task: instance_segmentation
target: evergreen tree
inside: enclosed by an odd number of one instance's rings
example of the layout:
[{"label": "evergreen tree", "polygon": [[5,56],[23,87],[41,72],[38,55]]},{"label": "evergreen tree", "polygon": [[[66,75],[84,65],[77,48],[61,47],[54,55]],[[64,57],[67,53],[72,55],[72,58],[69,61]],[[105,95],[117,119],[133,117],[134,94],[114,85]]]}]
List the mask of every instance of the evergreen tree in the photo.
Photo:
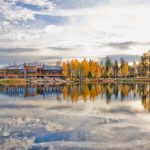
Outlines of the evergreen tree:
[{"label": "evergreen tree", "polygon": [[119,61],[115,60],[114,65],[113,69],[114,67],[114,76],[115,78],[118,77],[118,73],[119,69],[118,62]]}]

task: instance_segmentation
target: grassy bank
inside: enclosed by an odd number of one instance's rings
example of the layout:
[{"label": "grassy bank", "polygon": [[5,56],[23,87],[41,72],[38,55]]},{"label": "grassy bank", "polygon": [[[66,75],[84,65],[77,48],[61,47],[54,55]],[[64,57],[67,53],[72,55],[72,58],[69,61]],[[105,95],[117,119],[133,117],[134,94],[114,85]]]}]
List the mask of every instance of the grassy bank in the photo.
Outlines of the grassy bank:
[{"label": "grassy bank", "polygon": [[131,83],[129,82],[133,83],[136,82],[136,83],[140,82],[138,83],[148,83],[146,82],[150,83],[150,78],[119,78],[115,80],[117,81],[115,82],[126,82]]},{"label": "grassy bank", "polygon": [[13,85],[25,85],[26,83],[26,79],[16,79],[10,78],[12,79],[2,79],[0,80],[0,84],[4,84]]},{"label": "grassy bank", "polygon": [[113,78],[92,78],[88,79],[90,78],[80,79],[72,78],[74,79],[68,78],[64,80],[67,82],[73,82],[71,83],[80,82],[90,83],[94,82],[109,83],[117,83],[115,82],[122,83],[126,82],[131,83],[135,83],[133,82],[139,83],[137,82],[142,83],[148,83],[146,82],[150,83],[150,79],[148,78],[115,78],[117,79]]}]

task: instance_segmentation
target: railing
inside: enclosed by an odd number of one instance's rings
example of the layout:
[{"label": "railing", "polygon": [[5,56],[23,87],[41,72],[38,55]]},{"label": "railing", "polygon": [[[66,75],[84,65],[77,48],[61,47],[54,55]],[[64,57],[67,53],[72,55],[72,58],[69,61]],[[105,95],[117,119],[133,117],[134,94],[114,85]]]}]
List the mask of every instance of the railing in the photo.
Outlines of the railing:
[{"label": "railing", "polygon": [[13,78],[11,77],[15,78],[18,78],[18,75],[16,74],[8,74],[4,77],[8,77]]},{"label": "railing", "polygon": [[0,73],[0,76],[6,76],[6,74],[4,73]]},{"label": "railing", "polygon": [[45,76],[51,76],[49,77],[54,76],[64,76],[62,74],[58,74],[57,72],[57,74],[53,73],[41,74],[43,73],[37,73],[38,78],[40,76],[44,77]]}]

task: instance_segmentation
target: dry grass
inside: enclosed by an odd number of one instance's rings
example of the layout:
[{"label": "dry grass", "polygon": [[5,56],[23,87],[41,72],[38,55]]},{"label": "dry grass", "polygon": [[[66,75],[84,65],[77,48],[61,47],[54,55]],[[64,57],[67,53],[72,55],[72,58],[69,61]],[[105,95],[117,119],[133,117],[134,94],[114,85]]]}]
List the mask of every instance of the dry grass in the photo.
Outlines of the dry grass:
[{"label": "dry grass", "polygon": [[16,79],[10,78],[12,79],[2,79],[0,80],[0,84],[4,84],[13,85],[25,85],[26,83],[26,79]]}]

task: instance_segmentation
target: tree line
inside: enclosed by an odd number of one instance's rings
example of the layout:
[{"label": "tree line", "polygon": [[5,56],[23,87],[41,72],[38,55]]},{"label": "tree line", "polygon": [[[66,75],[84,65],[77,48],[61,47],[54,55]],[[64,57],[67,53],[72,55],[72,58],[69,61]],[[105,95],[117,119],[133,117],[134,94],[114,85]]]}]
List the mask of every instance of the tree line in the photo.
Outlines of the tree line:
[{"label": "tree line", "polygon": [[77,59],[73,59],[70,61],[64,62],[62,63],[63,69],[63,73],[65,77],[78,78],[78,79],[89,78],[120,78],[135,77],[139,76],[144,77],[149,77],[150,73],[150,54],[149,56],[150,50],[148,53],[144,53],[141,57],[140,61],[138,63],[134,61],[132,64],[129,64],[125,59],[121,58],[120,61],[114,60],[116,61],[112,61],[110,57],[108,55],[105,59],[105,61],[97,62],[99,61],[92,60],[88,60],[85,58],[81,61],[80,61]]}]

